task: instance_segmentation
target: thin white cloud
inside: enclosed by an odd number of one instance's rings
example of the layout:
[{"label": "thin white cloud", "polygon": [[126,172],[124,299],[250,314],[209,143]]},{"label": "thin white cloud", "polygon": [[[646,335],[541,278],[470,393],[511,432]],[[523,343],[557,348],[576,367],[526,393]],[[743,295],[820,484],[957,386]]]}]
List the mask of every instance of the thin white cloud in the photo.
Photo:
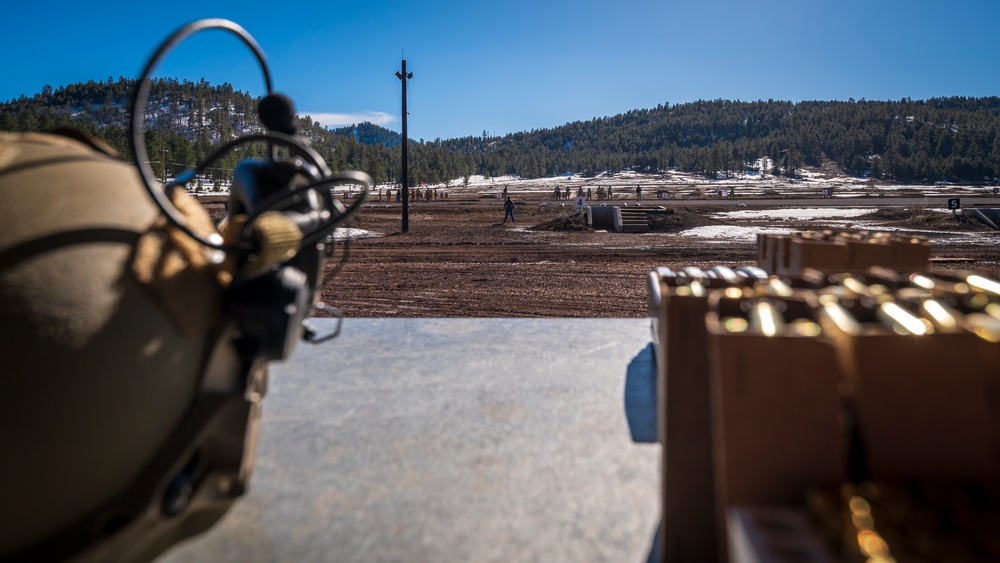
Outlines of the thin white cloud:
[{"label": "thin white cloud", "polygon": [[382,126],[396,121],[397,117],[391,114],[373,111],[374,112],[344,113],[320,113],[302,112],[302,115],[307,115],[315,121],[326,127],[340,127],[367,122]]}]

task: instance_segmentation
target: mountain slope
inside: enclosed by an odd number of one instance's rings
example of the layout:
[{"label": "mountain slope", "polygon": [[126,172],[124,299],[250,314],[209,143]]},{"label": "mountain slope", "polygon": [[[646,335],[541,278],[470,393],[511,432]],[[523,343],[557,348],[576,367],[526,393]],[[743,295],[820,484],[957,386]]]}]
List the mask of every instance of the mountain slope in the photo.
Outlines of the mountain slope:
[{"label": "mountain slope", "polygon": [[[834,161],[844,172],[900,182],[948,181],[986,183],[1000,177],[1000,98],[951,97],[926,100],[797,102],[712,100],[639,109],[614,116],[569,123],[559,127],[493,137],[485,136],[411,143],[409,184],[438,183],[471,174],[541,177],[568,172],[588,173],[629,168],[648,171],[679,169],[712,177],[741,171],[761,161],[774,163],[765,173],[794,175],[800,167]],[[165,79],[154,81],[146,114],[148,151],[168,176],[199,161],[218,143],[260,130],[255,109],[258,100],[227,85]],[[72,126],[101,137],[128,157],[126,138],[128,98],[135,81],[110,78],[106,81],[72,85],[0,104],[0,130],[30,131]],[[304,116],[301,131],[334,169],[361,168],[381,181],[399,177],[400,134],[367,122],[328,131]],[[247,147],[223,160],[210,173],[224,178],[238,159],[261,155],[262,147]]]}]

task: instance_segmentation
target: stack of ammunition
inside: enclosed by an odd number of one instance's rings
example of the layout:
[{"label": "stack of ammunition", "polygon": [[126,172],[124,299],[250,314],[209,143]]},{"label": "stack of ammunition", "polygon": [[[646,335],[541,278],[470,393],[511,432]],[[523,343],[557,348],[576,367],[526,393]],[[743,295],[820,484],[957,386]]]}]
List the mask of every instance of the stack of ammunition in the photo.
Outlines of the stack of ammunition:
[{"label": "stack of ammunition", "polygon": [[[766,275],[763,269],[687,268],[676,272],[662,268],[650,274],[650,310],[656,332],[660,433],[664,456],[662,550],[665,561],[705,561],[737,558],[732,523],[753,521],[745,516],[763,507],[798,506],[805,512],[807,492],[818,487],[837,490],[843,485],[943,482],[972,486],[1000,484],[1000,282],[981,274],[936,275],[882,267],[832,273],[832,268],[810,268],[811,248],[852,247],[851,236],[793,238],[787,245],[790,265],[805,266],[794,276]],[[874,256],[887,249],[896,262],[915,264],[927,243],[865,234],[866,244],[881,247],[876,251],[849,250],[847,257]],[[830,546],[849,560],[859,546]],[[993,505],[987,510],[995,521],[999,506]],[[842,505],[850,513],[850,502],[851,494]],[[1000,554],[988,551],[985,560]]]},{"label": "stack of ammunition", "polygon": [[903,483],[883,484],[865,483],[859,486],[845,485],[838,489],[811,489],[807,495],[808,514],[823,545],[840,546],[839,553],[841,561],[958,561],[967,562],[1000,560],[1000,515],[996,508],[1000,502],[1000,488],[976,483],[939,483],[923,481],[908,481]]},{"label": "stack of ammunition", "polygon": [[758,266],[776,276],[798,277],[808,269],[831,273],[863,272],[873,267],[889,268],[898,271],[921,271],[927,269],[930,249],[928,240],[924,237],[904,236],[863,231],[851,232],[826,231],[799,233],[790,235],[758,234]]}]

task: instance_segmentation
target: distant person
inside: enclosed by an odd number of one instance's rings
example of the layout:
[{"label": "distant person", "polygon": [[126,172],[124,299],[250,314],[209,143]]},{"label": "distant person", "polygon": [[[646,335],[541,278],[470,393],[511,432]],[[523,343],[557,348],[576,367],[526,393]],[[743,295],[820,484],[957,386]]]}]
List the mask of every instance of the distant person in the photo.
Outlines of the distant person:
[{"label": "distant person", "polygon": [[637,202],[641,202],[642,196],[642,191],[641,186],[637,185],[636,190]]},{"label": "distant person", "polygon": [[571,190],[569,186],[566,186],[565,191],[565,199],[567,200],[569,199],[571,194]]},{"label": "distant person", "polygon": [[505,215],[503,223],[506,223],[508,215],[512,221],[512,223],[516,223],[516,221],[513,214],[514,204],[508,195],[504,204],[505,211]]},{"label": "distant person", "polygon": [[607,187],[606,196],[608,200],[613,200],[612,190],[611,186],[609,186]]},{"label": "distant person", "polygon": [[561,191],[560,189],[557,185],[554,190],[554,199],[557,201],[561,200]]},{"label": "distant person", "polygon": [[508,192],[508,188],[505,184],[502,194],[503,199],[508,199],[509,197]]}]

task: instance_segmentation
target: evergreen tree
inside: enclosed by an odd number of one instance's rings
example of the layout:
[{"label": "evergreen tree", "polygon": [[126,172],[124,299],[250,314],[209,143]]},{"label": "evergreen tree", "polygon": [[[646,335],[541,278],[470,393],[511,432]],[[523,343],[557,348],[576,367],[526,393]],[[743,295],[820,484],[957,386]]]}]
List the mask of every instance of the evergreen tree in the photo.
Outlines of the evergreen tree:
[{"label": "evergreen tree", "polygon": [[[965,182],[986,182],[1000,175],[1000,98],[954,97],[920,101],[860,102],[703,101],[630,111],[622,114],[498,137],[483,131],[481,136],[411,143],[411,173],[432,184],[472,174],[514,174],[528,178],[567,172],[619,171],[626,168],[652,172],[674,169],[711,175],[741,173],[748,164],[758,169],[762,156],[771,158],[771,172],[793,174],[804,165],[817,165],[828,159],[838,163],[845,172],[860,175],[866,171],[899,182],[919,182],[942,178]],[[169,159],[161,165],[169,176],[194,165],[220,143],[261,129],[255,113],[256,99],[225,84],[158,79],[153,81],[146,115],[147,151],[154,162],[162,161],[162,147],[167,147]],[[56,88],[46,85],[38,95],[0,103],[0,131],[38,131],[70,126],[99,136],[129,159],[125,109],[135,81],[106,79]],[[329,131],[302,115],[302,132],[335,170],[349,168],[370,170],[378,180],[394,175],[400,158],[399,135],[369,123]],[[264,156],[264,146],[249,146],[223,158],[208,170],[208,177],[224,180],[240,159]]]}]

